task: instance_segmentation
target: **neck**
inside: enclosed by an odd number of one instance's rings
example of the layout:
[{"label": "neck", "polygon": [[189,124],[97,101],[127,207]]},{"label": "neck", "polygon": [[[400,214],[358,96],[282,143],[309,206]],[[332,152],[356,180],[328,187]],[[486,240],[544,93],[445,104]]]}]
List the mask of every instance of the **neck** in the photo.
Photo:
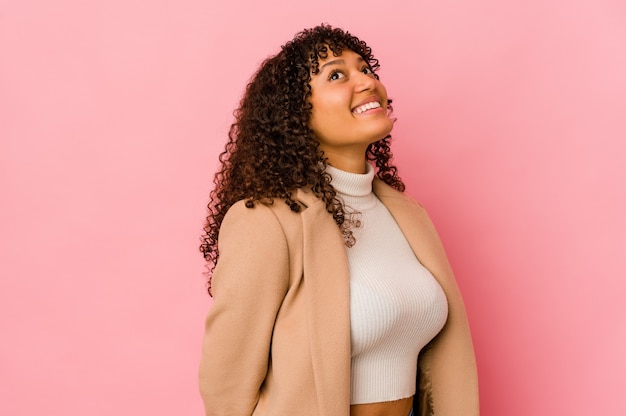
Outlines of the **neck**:
[{"label": "neck", "polygon": [[324,150],[324,155],[328,160],[328,164],[336,168],[346,172],[362,174],[367,172],[366,166],[365,151],[356,151],[351,153],[345,152],[335,152],[331,150]]},{"label": "neck", "polygon": [[376,199],[372,190],[372,182],[375,175],[375,171],[372,165],[365,163],[366,171],[361,174],[353,173],[341,170],[333,166],[327,166],[326,171],[331,176],[332,180],[331,184],[337,192],[338,196],[343,200],[344,204],[352,209],[362,210],[371,208],[375,203]]}]

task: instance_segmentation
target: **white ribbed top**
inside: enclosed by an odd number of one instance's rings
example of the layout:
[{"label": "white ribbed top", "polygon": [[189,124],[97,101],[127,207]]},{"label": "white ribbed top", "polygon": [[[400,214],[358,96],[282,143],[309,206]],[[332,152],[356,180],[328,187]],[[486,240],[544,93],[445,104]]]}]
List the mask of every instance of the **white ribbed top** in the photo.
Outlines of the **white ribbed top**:
[{"label": "white ribbed top", "polygon": [[421,265],[391,214],[372,191],[373,167],[367,163],[367,174],[353,174],[328,166],[327,171],[332,177],[332,184],[347,207],[360,211],[361,226],[353,229],[357,244],[347,249],[350,277],[351,353],[351,404],[358,404],[391,401],[412,396],[415,392],[416,365],[419,352],[442,328],[447,318],[447,300],[441,287],[428,270]]}]

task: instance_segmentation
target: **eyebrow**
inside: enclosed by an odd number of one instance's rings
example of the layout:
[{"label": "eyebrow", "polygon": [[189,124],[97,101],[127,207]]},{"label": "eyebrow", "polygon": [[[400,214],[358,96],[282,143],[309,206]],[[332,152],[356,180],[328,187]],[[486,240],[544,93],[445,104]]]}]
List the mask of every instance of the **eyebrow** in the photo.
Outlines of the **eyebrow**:
[{"label": "eyebrow", "polygon": [[[324,68],[331,65],[341,65],[345,64],[345,60],[343,59],[335,59],[333,60],[325,63],[319,67],[318,73],[319,73],[323,72]],[[366,61],[360,56],[357,58],[357,62],[361,63]]]}]

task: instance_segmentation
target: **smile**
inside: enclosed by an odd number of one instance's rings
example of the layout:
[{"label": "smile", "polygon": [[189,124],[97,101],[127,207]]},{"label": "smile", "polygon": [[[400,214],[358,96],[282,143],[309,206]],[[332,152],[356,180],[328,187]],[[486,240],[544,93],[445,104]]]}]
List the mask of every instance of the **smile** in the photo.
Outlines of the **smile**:
[{"label": "smile", "polygon": [[357,107],[353,110],[353,113],[360,114],[366,111],[377,108],[380,108],[381,106],[380,102],[376,101],[372,101]]}]

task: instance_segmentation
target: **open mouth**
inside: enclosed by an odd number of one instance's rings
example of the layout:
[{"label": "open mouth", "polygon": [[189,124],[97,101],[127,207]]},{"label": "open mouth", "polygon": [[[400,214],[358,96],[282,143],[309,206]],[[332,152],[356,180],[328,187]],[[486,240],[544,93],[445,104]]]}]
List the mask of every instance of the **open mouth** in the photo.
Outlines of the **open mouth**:
[{"label": "open mouth", "polygon": [[373,109],[380,108],[381,106],[380,102],[376,101],[372,101],[365,104],[361,105],[357,107],[353,110],[353,113],[358,114],[360,114]]}]

